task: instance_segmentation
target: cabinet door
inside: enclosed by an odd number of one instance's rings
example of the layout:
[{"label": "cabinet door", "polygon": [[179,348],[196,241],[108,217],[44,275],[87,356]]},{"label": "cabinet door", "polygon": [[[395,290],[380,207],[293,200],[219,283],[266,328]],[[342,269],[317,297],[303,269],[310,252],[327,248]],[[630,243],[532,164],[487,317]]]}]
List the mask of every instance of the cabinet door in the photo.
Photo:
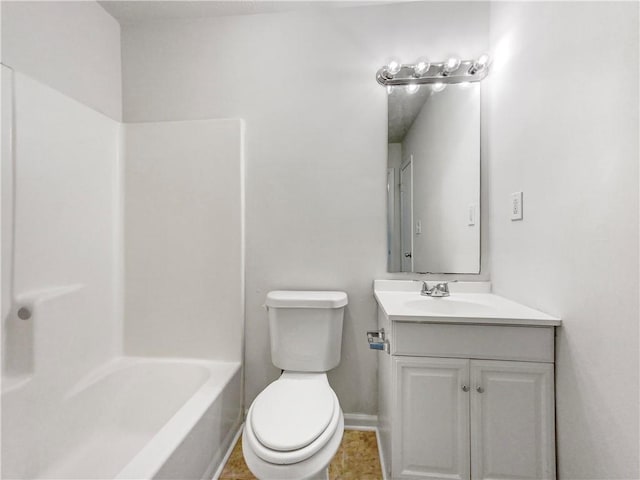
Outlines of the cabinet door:
[{"label": "cabinet door", "polygon": [[396,357],[394,370],[396,387],[393,420],[394,424],[392,444],[392,478],[469,479],[469,423],[469,361],[464,359]]},{"label": "cabinet door", "polygon": [[471,466],[472,480],[523,479],[555,479],[555,442],[553,365],[544,363],[485,361],[473,360],[471,364]]}]

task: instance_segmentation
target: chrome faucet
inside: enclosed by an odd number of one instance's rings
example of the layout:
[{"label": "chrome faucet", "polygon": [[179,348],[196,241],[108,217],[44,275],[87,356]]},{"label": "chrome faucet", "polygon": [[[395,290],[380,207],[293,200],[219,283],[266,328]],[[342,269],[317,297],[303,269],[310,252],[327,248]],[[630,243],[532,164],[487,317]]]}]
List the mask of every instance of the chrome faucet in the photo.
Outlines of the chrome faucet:
[{"label": "chrome faucet", "polygon": [[423,281],[423,285],[421,291],[421,295],[433,297],[445,297],[450,296],[449,286],[447,281],[437,283],[437,284],[430,288],[427,281]]}]

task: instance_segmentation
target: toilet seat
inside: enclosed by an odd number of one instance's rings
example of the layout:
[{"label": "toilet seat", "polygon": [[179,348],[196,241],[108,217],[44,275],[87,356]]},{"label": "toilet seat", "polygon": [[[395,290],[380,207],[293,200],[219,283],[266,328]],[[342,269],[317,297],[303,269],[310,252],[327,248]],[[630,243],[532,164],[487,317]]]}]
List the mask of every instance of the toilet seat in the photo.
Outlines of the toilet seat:
[{"label": "toilet seat", "polygon": [[335,433],[341,417],[341,411],[337,397],[329,385],[325,373],[310,373],[284,372],[280,378],[268,386],[256,399],[250,407],[245,425],[246,438],[254,453],[264,461],[275,464],[284,465],[300,462],[311,457],[325,446]]},{"label": "toilet seat", "polygon": [[253,403],[252,408],[251,425],[255,435],[262,445],[272,450],[283,451],[292,451],[301,449],[315,441],[326,429],[333,417],[335,409],[339,408],[334,395],[326,380],[326,376],[322,374],[307,374],[291,372],[285,372],[279,379],[268,386],[260,393]]},{"label": "toilet seat", "polygon": [[340,411],[339,421],[336,431],[325,446],[311,457],[298,463],[281,465],[268,462],[257,456],[248,441],[247,429],[245,427],[242,437],[242,445],[243,455],[247,465],[253,474],[259,479],[280,480],[326,480],[327,476],[327,468],[339,448],[343,435],[344,423],[342,414]]}]

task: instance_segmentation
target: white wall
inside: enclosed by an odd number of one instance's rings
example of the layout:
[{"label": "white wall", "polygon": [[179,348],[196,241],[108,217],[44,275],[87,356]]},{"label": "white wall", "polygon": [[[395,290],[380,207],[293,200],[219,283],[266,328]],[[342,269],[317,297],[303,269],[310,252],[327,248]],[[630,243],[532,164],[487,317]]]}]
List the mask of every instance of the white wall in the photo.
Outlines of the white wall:
[{"label": "white wall", "polygon": [[[495,61],[488,79],[491,94],[488,104],[489,139],[490,239],[492,280],[496,292],[563,318],[557,339],[557,420],[559,477],[563,479],[637,479],[640,475],[638,464],[638,407],[640,403],[638,377],[638,265],[638,4],[606,2],[496,3],[491,6],[491,48]],[[524,191],[524,221],[512,222],[509,218],[509,193]]]},{"label": "white wall", "polygon": [[2,63],[36,79],[116,120],[122,120],[122,107],[120,36],[120,26],[96,1],[1,1],[2,15]]},{"label": "white wall", "polygon": [[[465,85],[448,85],[443,91],[435,92],[427,99],[402,142],[402,154],[404,159],[413,158],[413,256],[414,270],[420,272],[441,272],[478,273],[480,266],[480,218],[478,214],[475,225],[468,225],[470,205],[479,212],[480,190],[480,83]],[[423,232],[417,233],[416,222],[421,222]]]},{"label": "white wall", "polygon": [[236,361],[241,361],[244,308],[243,219],[244,214],[242,140],[242,124],[240,120],[208,120],[197,121],[125,124],[125,353],[132,355],[192,357]]},{"label": "white wall", "polygon": [[247,402],[280,373],[270,362],[266,311],[262,307],[267,291],[274,289],[342,289],[348,293],[350,302],[345,319],[341,365],[329,375],[345,412],[376,413],[376,352],[369,351],[364,332],[376,325],[372,279],[386,276],[386,223],[385,200],[387,138],[386,91],[375,82],[375,72],[393,54],[408,62],[425,54],[438,61],[452,54],[473,58],[487,48],[488,6],[482,3],[420,2],[404,4],[323,10],[313,12],[154,22],[123,27],[124,113],[128,122],[229,117],[246,119],[247,204],[246,355]]}]

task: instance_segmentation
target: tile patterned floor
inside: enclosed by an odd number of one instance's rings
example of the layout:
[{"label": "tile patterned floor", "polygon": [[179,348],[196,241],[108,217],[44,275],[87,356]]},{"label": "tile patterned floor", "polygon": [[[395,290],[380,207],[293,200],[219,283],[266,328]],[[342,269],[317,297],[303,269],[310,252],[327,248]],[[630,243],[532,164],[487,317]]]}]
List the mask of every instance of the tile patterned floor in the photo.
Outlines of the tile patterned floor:
[{"label": "tile patterned floor", "polygon": [[[383,478],[380,464],[375,431],[367,431],[345,430],[341,444],[329,467],[329,480],[379,480]],[[241,438],[239,438],[218,480],[256,480],[256,477],[252,475],[245,463],[242,453]]]}]

